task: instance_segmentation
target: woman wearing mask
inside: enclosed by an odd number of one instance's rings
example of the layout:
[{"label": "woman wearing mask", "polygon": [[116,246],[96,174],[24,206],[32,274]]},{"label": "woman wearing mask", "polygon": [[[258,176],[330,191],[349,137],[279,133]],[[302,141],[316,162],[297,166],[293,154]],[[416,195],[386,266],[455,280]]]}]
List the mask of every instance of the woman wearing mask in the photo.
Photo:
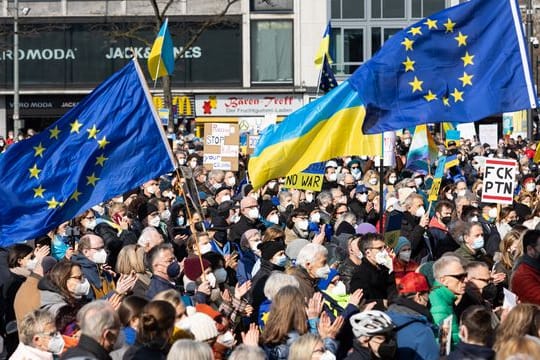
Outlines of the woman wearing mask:
[{"label": "woman wearing mask", "polygon": [[171,216],[167,224],[168,233],[173,245],[175,255],[179,260],[187,256],[186,242],[188,238],[191,234],[191,230],[187,224],[187,218],[185,206],[182,204],[177,203],[172,206]]},{"label": "woman wearing mask", "polygon": [[379,174],[374,170],[368,170],[365,174],[363,178],[363,183],[368,187],[376,191],[380,190],[379,189]]},{"label": "woman wearing mask", "polygon": [[[66,233],[66,230],[70,222],[65,222],[60,224],[57,228],[50,233],[51,241],[51,255],[58,261],[64,258],[64,257],[68,259],[70,258],[73,252],[73,248],[70,247],[69,240],[70,240]],[[75,241],[79,240],[77,238]]]},{"label": "woman wearing mask", "polygon": [[287,226],[285,230],[285,243],[288,244],[294,240],[299,238],[304,239],[308,239],[309,235],[309,225],[308,214],[306,210],[302,208],[295,208],[292,212],[287,222]]},{"label": "woman wearing mask", "polygon": [[501,209],[499,216],[499,220],[496,224],[496,226],[501,238],[503,238],[512,228],[514,226],[518,223],[518,217],[516,212],[513,207],[508,206]]},{"label": "woman wearing mask", "polygon": [[150,284],[151,274],[146,271],[144,264],[144,256],[145,258],[144,248],[137,245],[129,245],[124,247],[123,247],[118,256],[116,267],[116,274],[128,276],[136,273],[137,279],[132,290],[133,294],[144,298]]},{"label": "woman wearing mask", "polygon": [[93,210],[89,209],[75,219],[75,225],[79,227],[80,234],[81,236],[87,234],[93,234],[95,229],[97,225],[97,219]]},{"label": "woman wearing mask", "polygon": [[240,245],[240,256],[236,273],[238,283],[242,284],[247,281],[252,279],[252,271],[255,264],[260,258],[261,253],[258,247],[262,242],[261,233],[255,229],[249,229],[241,236]]},{"label": "woman wearing mask", "polygon": [[500,259],[495,265],[495,273],[503,273],[506,275],[504,280],[501,284],[506,288],[508,288],[510,279],[512,274],[512,270],[514,266],[516,261],[523,253],[523,249],[521,239],[522,231],[514,230],[510,230],[502,240],[499,247],[500,253]]},{"label": "woman wearing mask", "polygon": [[389,192],[395,192],[395,184],[397,183],[398,175],[397,177],[397,172],[395,170],[391,169],[386,174],[384,178],[385,190],[385,194]]},{"label": "woman wearing mask", "polygon": [[212,251],[209,234],[205,232],[198,232],[200,233],[195,233],[191,235],[188,239],[186,244],[189,258],[190,257],[202,255]]},{"label": "woman wearing mask", "polygon": [[531,217],[527,220],[523,222],[523,225],[527,227],[528,229],[532,230],[536,228],[536,227],[540,222],[540,203],[537,203],[532,212]]},{"label": "woman wearing mask", "polygon": [[420,265],[411,259],[411,254],[412,254],[410,241],[406,238],[401,236],[398,241],[394,248],[393,268],[395,274],[395,278],[396,286],[398,289],[402,278],[407,274],[411,272],[415,272]]}]

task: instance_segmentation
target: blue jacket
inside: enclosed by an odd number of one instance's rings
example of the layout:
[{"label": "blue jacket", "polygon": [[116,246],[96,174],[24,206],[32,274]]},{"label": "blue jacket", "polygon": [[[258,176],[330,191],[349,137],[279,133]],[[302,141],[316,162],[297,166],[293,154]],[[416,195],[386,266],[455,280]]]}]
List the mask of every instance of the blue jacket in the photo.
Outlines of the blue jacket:
[{"label": "blue jacket", "polygon": [[176,289],[176,288],[175,284],[161,277],[154,275],[153,274],[150,282],[149,287],[146,293],[146,298],[150,300],[157,294],[160,292],[172,289]]},{"label": "blue jacket", "polygon": [[236,274],[238,282],[241,285],[247,281],[252,279],[252,274],[253,267],[256,262],[258,258],[253,252],[252,250],[240,251],[240,259],[238,263],[238,266],[236,270]]},{"label": "blue jacket", "polygon": [[439,346],[436,340],[435,334],[437,333],[437,329],[425,316],[414,310],[402,304],[392,304],[389,308],[387,313],[390,317],[396,326],[397,332],[397,343],[398,347],[396,359],[401,359],[434,360],[439,359]]},{"label": "blue jacket", "polygon": [[91,290],[86,297],[91,300],[98,298],[108,298],[114,293],[114,280],[112,275],[105,271],[101,271],[98,264],[97,264],[81,254],[75,254],[71,257],[71,261],[79,265],[82,273],[88,280],[91,285]]}]

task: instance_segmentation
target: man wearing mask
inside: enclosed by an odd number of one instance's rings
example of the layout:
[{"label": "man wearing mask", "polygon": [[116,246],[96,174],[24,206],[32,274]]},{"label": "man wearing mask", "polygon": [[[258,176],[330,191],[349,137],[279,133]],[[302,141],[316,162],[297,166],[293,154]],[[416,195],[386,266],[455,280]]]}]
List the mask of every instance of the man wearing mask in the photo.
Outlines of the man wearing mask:
[{"label": "man wearing mask", "polygon": [[335,161],[331,160],[326,163],[325,167],[325,171],[323,181],[322,190],[331,190],[329,189],[334,188],[338,187],[337,178],[337,164]]},{"label": "man wearing mask", "polygon": [[158,196],[159,192],[159,187],[158,180],[154,179],[153,179],[144,183],[141,187],[141,195],[149,199]]},{"label": "man wearing mask", "polygon": [[210,170],[212,171],[208,172],[207,178],[207,182],[206,186],[211,192],[209,193],[215,193],[216,190],[221,188],[223,185],[225,174],[223,170]]},{"label": "man wearing mask", "polygon": [[217,206],[226,201],[230,201],[232,196],[231,192],[231,188],[227,186],[221,186],[215,190],[215,193],[214,198]]},{"label": "man wearing mask", "polygon": [[290,272],[291,275],[295,276],[299,283],[299,288],[303,298],[310,299],[316,290],[318,282],[322,279],[326,279],[330,272],[330,268],[327,262],[328,250],[323,246],[315,243],[311,243],[304,246],[300,251],[296,259],[296,267],[292,268]]},{"label": "man wearing mask", "polygon": [[165,290],[176,289],[175,279],[180,275],[181,267],[174,255],[173,249],[170,244],[161,244],[151,249],[151,250],[147,255],[147,262],[152,273],[150,284],[146,293],[146,299],[152,299],[157,294]]},{"label": "man wearing mask", "polygon": [[359,268],[362,261],[363,255],[360,248],[360,236],[351,236],[345,241],[347,246],[340,244],[340,247],[347,248],[347,253],[348,257],[341,263],[338,270],[339,270],[340,277],[345,285],[348,294],[350,294],[350,281],[353,275]]},{"label": "man wearing mask", "polygon": [[237,245],[233,243],[228,240],[227,231],[229,226],[225,219],[221,217],[217,216],[212,219],[212,223],[208,230],[209,236],[211,237],[212,241],[211,240],[212,251],[219,254],[223,256],[230,256],[234,252],[238,252]]},{"label": "man wearing mask", "polygon": [[353,199],[349,202],[349,207],[353,213],[357,215],[358,219],[365,219],[367,216],[366,206],[368,202],[368,188],[363,184],[359,184],[355,186],[355,191]]},{"label": "man wearing mask", "polygon": [[412,259],[420,263],[425,256],[430,254],[430,250],[424,237],[426,229],[429,224],[429,214],[426,213],[424,206],[424,200],[422,196],[415,193],[408,196],[405,200],[404,205],[405,210],[402,218],[401,235],[406,238],[411,242],[412,252]]},{"label": "man wearing mask", "polygon": [[266,227],[275,226],[279,226],[281,227],[280,223],[286,222],[281,220],[278,209],[271,200],[263,200],[260,206],[261,220]]},{"label": "man wearing mask", "polygon": [[229,239],[234,242],[238,244],[241,238],[241,235],[246,231],[250,229],[256,229],[262,232],[265,230],[265,226],[260,220],[259,206],[257,201],[251,196],[246,196],[241,200],[240,205],[240,218],[238,222],[232,225],[229,234]]},{"label": "man wearing mask", "polygon": [[454,251],[459,247],[452,237],[449,232],[448,227],[452,220],[452,215],[454,208],[453,204],[447,200],[439,200],[435,208],[435,215],[431,220],[428,227],[427,233],[429,237],[430,243],[434,258],[437,259],[441,257],[444,253]]},{"label": "man wearing mask", "polygon": [[[467,273],[465,293],[456,308],[456,315],[460,318],[464,311],[471,306],[480,305],[491,311],[497,306],[500,305],[498,298],[499,291],[498,286],[494,284],[490,270],[486,264],[481,262],[471,262],[464,268]],[[502,296],[502,288],[500,293]]]},{"label": "man wearing mask", "polygon": [[473,261],[483,261],[491,267],[494,264],[490,257],[486,255],[484,248],[485,241],[484,243],[483,229],[481,224],[477,222],[466,223],[463,232],[463,241],[461,245],[454,253],[458,258],[460,258],[464,266]]},{"label": "man wearing mask", "polygon": [[[497,204],[483,203],[481,206],[482,214],[479,216],[477,221],[482,224],[483,231],[485,239],[485,244],[500,244],[501,238],[496,225],[496,221],[498,216]],[[490,254],[492,257],[495,254]],[[495,248],[494,251],[498,251]]]},{"label": "man wearing mask", "polygon": [[236,179],[234,172],[230,171],[228,171],[225,173],[224,184],[234,190],[237,182]]},{"label": "man wearing mask", "polygon": [[362,171],[360,163],[361,162],[357,159],[352,159],[347,165],[347,166],[349,169],[351,174],[354,178],[355,181],[359,181],[362,177]]},{"label": "man wearing mask", "polygon": [[384,236],[380,234],[369,233],[363,236],[361,242],[363,257],[362,262],[358,269],[352,276],[350,284],[350,292],[353,293],[359,288],[363,289],[364,297],[365,301],[378,301],[386,304],[388,299],[392,299],[397,293],[394,274],[392,270],[392,260],[387,251],[385,243]]},{"label": "man wearing mask", "polygon": [[523,234],[522,239],[524,255],[519,259],[513,275],[511,279],[511,290],[517,295],[521,302],[526,303],[530,303],[540,305],[540,230],[528,230]]},{"label": "man wearing mask", "polygon": [[345,360],[370,359],[395,359],[397,344],[394,338],[393,333],[395,326],[390,318],[386,313],[376,310],[367,310],[354,315],[349,319],[354,336],[353,344],[353,348]]}]

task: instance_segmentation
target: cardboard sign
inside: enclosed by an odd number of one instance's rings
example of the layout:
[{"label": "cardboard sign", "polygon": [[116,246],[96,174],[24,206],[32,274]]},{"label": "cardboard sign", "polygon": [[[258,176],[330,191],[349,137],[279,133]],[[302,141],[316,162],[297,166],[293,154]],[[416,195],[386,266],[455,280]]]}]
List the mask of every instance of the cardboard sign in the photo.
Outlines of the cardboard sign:
[{"label": "cardboard sign", "polygon": [[325,168],[325,163],[323,162],[312,164],[306,169],[300,173],[288,176],[287,176],[285,184],[286,188],[307,190],[316,191],[321,191],[323,180]]},{"label": "cardboard sign", "polygon": [[481,144],[485,143],[489,144],[491,148],[496,149],[498,145],[498,128],[497,124],[481,124],[483,125],[479,125],[479,139]]},{"label": "cardboard sign", "polygon": [[239,140],[239,130],[237,124],[217,123],[204,123],[204,150],[203,165],[210,170],[223,170],[238,171]]},{"label": "cardboard sign", "polygon": [[515,182],[516,161],[511,159],[495,159],[487,158],[485,162],[482,197],[481,202],[495,203],[509,205],[513,203],[513,198]]},{"label": "cardboard sign", "polygon": [[253,154],[258,141],[259,141],[260,136],[258,135],[248,135],[247,148],[247,154],[251,155],[252,154]]}]

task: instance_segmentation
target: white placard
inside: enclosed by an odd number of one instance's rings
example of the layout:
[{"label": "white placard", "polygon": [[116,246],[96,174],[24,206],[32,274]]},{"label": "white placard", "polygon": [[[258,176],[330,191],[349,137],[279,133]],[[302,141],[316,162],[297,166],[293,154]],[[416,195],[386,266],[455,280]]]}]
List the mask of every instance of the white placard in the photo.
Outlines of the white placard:
[{"label": "white placard", "polygon": [[221,155],[211,154],[204,154],[203,163],[208,164],[214,164],[221,161],[222,158]]},{"label": "white placard", "polygon": [[485,162],[483,183],[482,196],[481,202],[504,204],[509,205],[513,204],[513,199],[516,171],[516,161],[512,159],[495,159],[487,158]]},{"label": "white placard", "polygon": [[220,161],[222,162],[217,162],[213,163],[213,169],[222,170],[231,170],[231,162],[225,161]]},{"label": "white placard", "polygon": [[475,136],[477,135],[474,123],[465,123],[461,124],[458,124],[456,128],[460,131],[460,137],[464,139],[474,140]]},{"label": "white placard", "polygon": [[512,292],[505,288],[503,288],[504,299],[503,304],[503,308],[505,309],[509,309],[509,310],[513,308],[517,305],[517,301],[518,299],[516,294]]},{"label": "white placard", "polygon": [[394,148],[395,150],[396,135],[394,131],[388,131],[383,133],[383,144],[384,158],[383,160],[384,166],[394,167],[396,166],[395,159],[395,153]]},{"label": "white placard", "polygon": [[486,124],[484,125],[479,125],[479,139],[481,144],[485,143],[489,144],[491,148],[496,149],[498,145],[498,125],[496,124]]}]

